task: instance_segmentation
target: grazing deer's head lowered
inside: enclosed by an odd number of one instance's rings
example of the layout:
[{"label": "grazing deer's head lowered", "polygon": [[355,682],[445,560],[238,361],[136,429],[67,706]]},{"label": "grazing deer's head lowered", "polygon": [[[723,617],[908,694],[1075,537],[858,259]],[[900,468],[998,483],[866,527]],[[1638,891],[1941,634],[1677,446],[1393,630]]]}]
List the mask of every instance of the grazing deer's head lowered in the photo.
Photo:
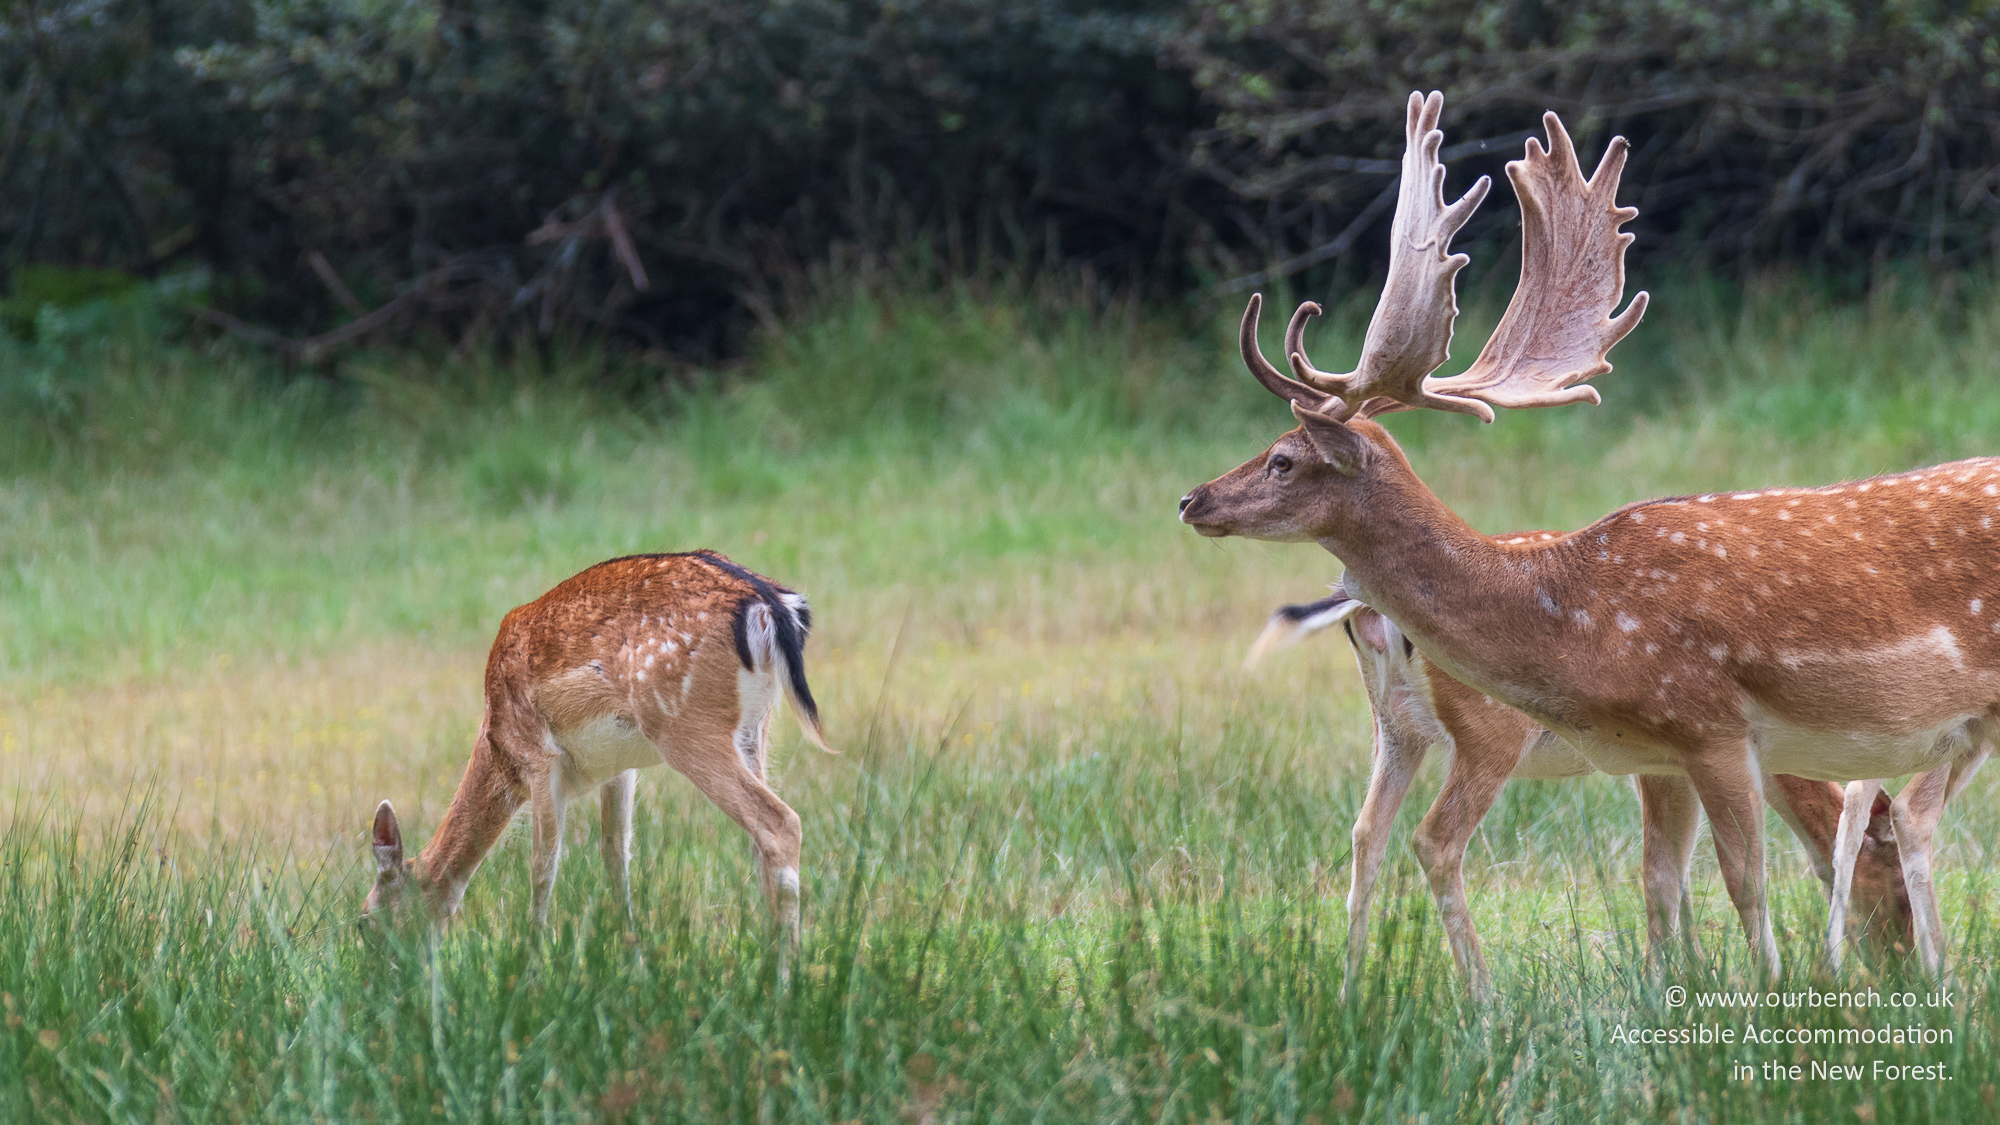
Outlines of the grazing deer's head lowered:
[{"label": "grazing deer's head lowered", "polygon": [[[1447,245],[1484,188],[1445,207],[1437,158],[1439,96],[1413,97],[1390,276],[1355,372],[1327,375],[1306,360],[1300,334],[1315,305],[1302,306],[1285,335],[1289,376],[1264,360],[1256,345],[1257,299],[1242,324],[1242,356],[1256,379],[1288,402],[1300,425],[1260,456],[1183,497],[1181,518],[1205,535],[1316,541],[1348,564],[1343,589],[1393,621],[1432,666],[1547,726],[1605,773],[1687,776],[1709,817],[1725,880],[1759,960],[1774,975],[1780,959],[1765,902],[1761,799],[1765,777],[1784,773],[1824,783],[1890,777],[1953,765],[1946,778],[1971,768],[2000,719],[2000,459],[1978,459],[1821,489],[1771,488],[1632,504],[1575,533],[1523,543],[1477,533],[1424,486],[1375,416],[1418,406],[1490,417],[1491,409],[1597,401],[1582,381],[1609,370],[1605,356],[1642,315],[1645,293],[1617,315],[1630,210],[1614,203],[1626,146],[1615,138],[1587,181],[1556,118],[1545,116],[1551,143],[1507,167],[1523,209],[1522,279],[1494,336],[1464,375],[1437,379],[1455,314],[1451,277],[1464,262]],[[1895,830],[1921,948],[1938,926],[1925,822],[1914,816]]]}]

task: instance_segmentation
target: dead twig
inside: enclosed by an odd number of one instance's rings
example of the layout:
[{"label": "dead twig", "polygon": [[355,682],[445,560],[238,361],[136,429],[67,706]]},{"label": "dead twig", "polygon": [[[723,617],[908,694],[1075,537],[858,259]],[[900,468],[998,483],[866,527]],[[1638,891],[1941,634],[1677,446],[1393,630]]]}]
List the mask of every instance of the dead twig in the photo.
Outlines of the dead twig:
[{"label": "dead twig", "polygon": [[307,257],[308,264],[341,304],[354,316],[358,318],[367,316],[367,310],[340,277],[320,250],[315,249],[308,252]]}]

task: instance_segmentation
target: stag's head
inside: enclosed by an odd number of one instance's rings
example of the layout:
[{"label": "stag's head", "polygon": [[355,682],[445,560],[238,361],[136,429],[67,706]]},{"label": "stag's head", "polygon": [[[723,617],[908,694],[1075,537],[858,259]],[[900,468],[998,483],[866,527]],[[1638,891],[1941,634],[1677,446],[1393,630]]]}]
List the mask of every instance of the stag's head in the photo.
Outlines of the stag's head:
[{"label": "stag's head", "polygon": [[1353,527],[1384,488],[1415,481],[1407,459],[1374,417],[1397,409],[1430,408],[1493,419],[1493,406],[1524,408],[1601,401],[1585,380],[1612,369],[1605,355],[1642,317],[1648,296],[1641,291],[1617,318],[1609,315],[1623,297],[1623,253],[1634,236],[1617,230],[1638,212],[1614,204],[1627,147],[1622,136],[1611,140],[1593,177],[1584,180],[1570,139],[1554,113],[1544,114],[1549,146],[1529,138],[1524,158],[1506,166],[1523,212],[1523,274],[1507,310],[1479,357],[1462,375],[1441,379],[1431,374],[1447,359],[1456,314],[1455,275],[1470,260],[1448,246],[1491,187],[1485,176],[1449,207],[1443,197],[1441,94],[1409,97],[1404,158],[1387,283],[1369,326],[1358,368],[1344,375],[1320,371],[1304,355],[1303,328],[1320,306],[1305,302],[1295,313],[1284,337],[1289,376],[1265,359],[1256,339],[1262,295],[1252,296],[1238,334],[1243,361],[1262,386],[1289,402],[1299,425],[1258,456],[1181,498],[1181,519],[1205,536],[1238,535],[1281,542],[1326,539]]}]

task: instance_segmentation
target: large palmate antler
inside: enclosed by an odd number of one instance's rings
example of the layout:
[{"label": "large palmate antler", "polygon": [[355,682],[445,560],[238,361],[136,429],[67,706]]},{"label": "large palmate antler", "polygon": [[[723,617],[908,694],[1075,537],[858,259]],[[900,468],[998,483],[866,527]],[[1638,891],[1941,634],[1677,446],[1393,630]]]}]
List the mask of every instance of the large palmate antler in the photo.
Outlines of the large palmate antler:
[{"label": "large palmate antler", "polygon": [[1494,405],[1518,408],[1600,400],[1595,389],[1573,385],[1612,368],[1604,356],[1640,320],[1648,300],[1642,291],[1616,320],[1606,318],[1623,294],[1623,252],[1634,236],[1617,231],[1638,212],[1615,206],[1615,195],[1628,148],[1623,137],[1613,138],[1591,180],[1583,180],[1571,140],[1554,113],[1545,114],[1549,148],[1530,138],[1524,159],[1506,165],[1524,212],[1522,277],[1502,321],[1470,370],[1445,380],[1430,375],[1447,357],[1456,313],[1454,275],[1469,259],[1448,252],[1449,242],[1484,196],[1491,182],[1483,176],[1456,204],[1444,206],[1439,161],[1441,96],[1410,95],[1404,175],[1392,237],[1390,275],[1369,327],[1359,367],[1347,375],[1321,372],[1307,360],[1302,343],[1304,324],[1322,309],[1312,301],[1301,304],[1286,331],[1286,354],[1295,379],[1286,377],[1255,352],[1255,324],[1262,302],[1253,296],[1240,336],[1246,363],[1266,387],[1307,409],[1340,420],[1420,407],[1472,414],[1492,422]]},{"label": "large palmate antler", "polygon": [[1607,317],[1623,297],[1623,254],[1635,236],[1617,229],[1638,215],[1636,207],[1618,207],[1615,200],[1629,145],[1623,136],[1613,137],[1590,180],[1584,182],[1571,140],[1555,113],[1547,112],[1543,120],[1551,142],[1546,153],[1535,138],[1527,140],[1525,158],[1505,166],[1524,213],[1521,280],[1500,323],[1471,368],[1456,377],[1424,380],[1426,390],[1515,409],[1602,401],[1594,387],[1573,385],[1613,369],[1606,355],[1642,318],[1650,296],[1639,292],[1620,316]]}]

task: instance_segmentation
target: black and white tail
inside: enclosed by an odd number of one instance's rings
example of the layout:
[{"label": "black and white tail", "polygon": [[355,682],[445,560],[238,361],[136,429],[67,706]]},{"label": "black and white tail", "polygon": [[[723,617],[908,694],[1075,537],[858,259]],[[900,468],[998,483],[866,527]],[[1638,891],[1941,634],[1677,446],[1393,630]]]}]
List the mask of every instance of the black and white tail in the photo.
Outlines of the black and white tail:
[{"label": "black and white tail", "polygon": [[1281,606],[1273,612],[1264,629],[1253,643],[1246,655],[1243,666],[1246,671],[1252,669],[1272,650],[1293,645],[1316,633],[1341,623],[1365,606],[1360,602],[1340,592],[1311,603]]},{"label": "black and white tail", "polygon": [[709,550],[692,552],[703,561],[752,585],[756,595],[737,606],[733,637],[743,668],[756,672],[763,664],[759,656],[774,657],[783,664],[778,676],[804,734],[815,745],[827,753],[839,753],[826,742],[817,707],[806,678],[802,649],[813,622],[806,597],[779,585]]},{"label": "black and white tail", "polygon": [[804,596],[766,582],[759,582],[756,598],[748,599],[739,607],[736,624],[739,653],[747,670],[761,671],[775,661],[782,666],[774,669],[806,739],[827,753],[839,753],[826,742],[817,707],[805,674],[803,646],[811,626],[811,610]]}]

